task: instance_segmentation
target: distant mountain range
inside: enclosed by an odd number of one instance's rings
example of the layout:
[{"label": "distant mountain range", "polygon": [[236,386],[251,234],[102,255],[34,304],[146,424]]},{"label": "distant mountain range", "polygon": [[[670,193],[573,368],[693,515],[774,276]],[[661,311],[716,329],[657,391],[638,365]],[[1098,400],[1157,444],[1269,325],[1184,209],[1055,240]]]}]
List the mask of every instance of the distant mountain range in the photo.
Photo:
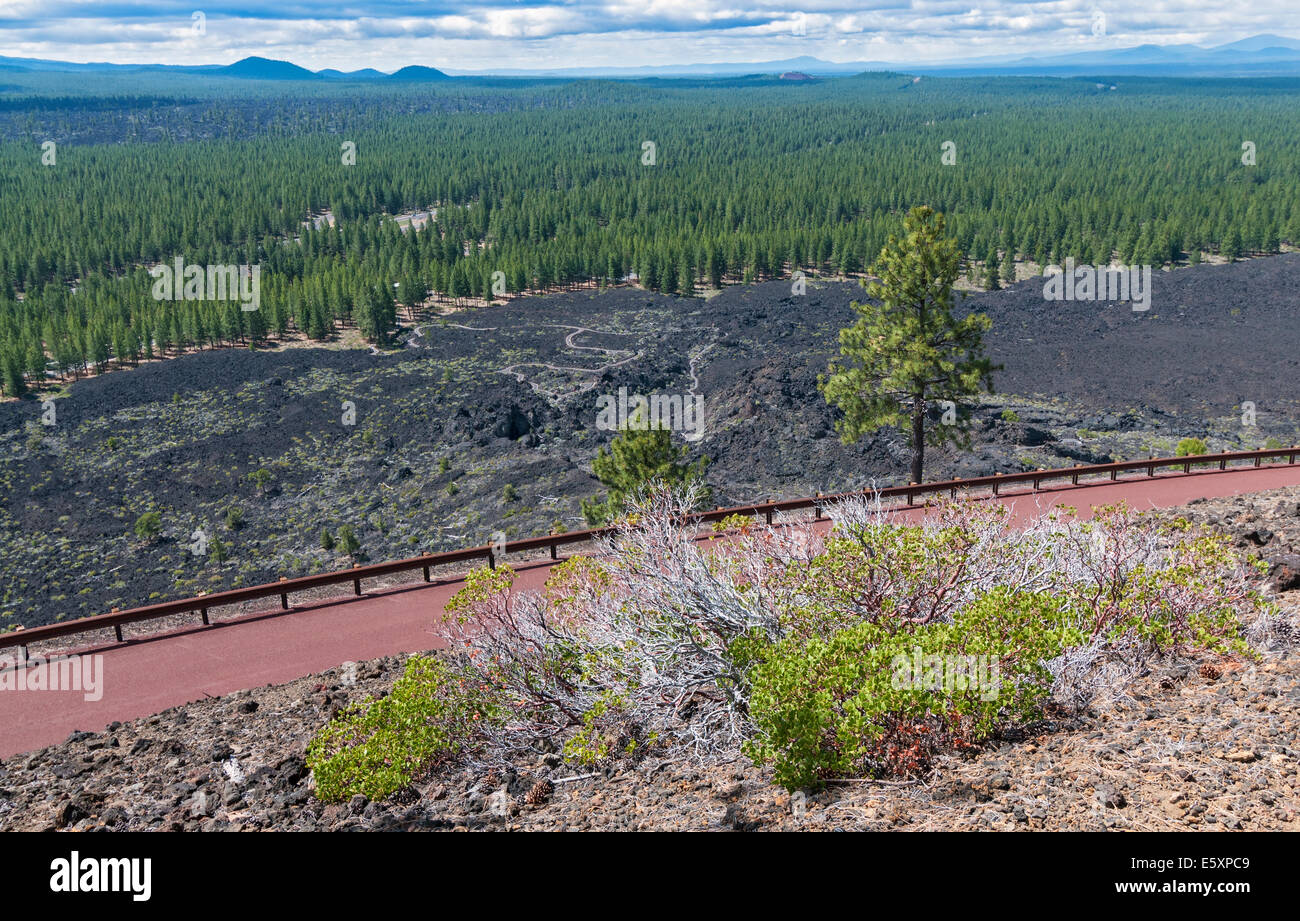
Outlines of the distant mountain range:
[{"label": "distant mountain range", "polygon": [[[1190,44],[1154,45],[1039,55],[1006,55],[935,62],[831,62],[808,56],[765,62],[727,62],[628,67],[574,67],[554,69],[503,69],[477,73],[461,72],[461,76],[660,78],[795,73],[823,76],[848,75],[872,70],[955,76],[996,75],[1084,76],[1099,75],[1229,77],[1252,76],[1300,76],[1300,40],[1264,34],[1209,48]],[[107,63],[74,63],[0,56],[0,69],[9,72],[49,72],[188,73],[216,77],[268,80],[431,82],[454,79],[444,71],[424,65],[405,66],[390,75],[371,68],[347,72],[331,68],[314,72],[290,62],[251,56],[228,65],[122,65]]]},{"label": "distant mountain range", "polygon": [[350,72],[328,69],[314,72],[290,62],[250,56],[229,65],[123,65],[107,63],[74,63],[0,56],[0,69],[7,71],[50,72],[187,73],[205,76],[265,80],[326,80],[430,82],[452,79],[445,73],[430,66],[406,66],[391,75],[369,68]]},{"label": "distant mountain range", "polygon": [[951,75],[1010,74],[1064,76],[1100,75],[1243,76],[1300,76],[1300,40],[1266,34],[1208,48],[1189,44],[1157,46],[1148,44],[1129,48],[1103,49],[1052,55],[1005,55],[934,62],[896,61],[831,62],[808,56],[765,62],[718,63],[631,67],[578,67],[553,70],[521,69],[492,71],[497,76],[631,77],[724,76],[795,71],[820,76],[846,75],[872,71],[890,71],[917,74]]}]

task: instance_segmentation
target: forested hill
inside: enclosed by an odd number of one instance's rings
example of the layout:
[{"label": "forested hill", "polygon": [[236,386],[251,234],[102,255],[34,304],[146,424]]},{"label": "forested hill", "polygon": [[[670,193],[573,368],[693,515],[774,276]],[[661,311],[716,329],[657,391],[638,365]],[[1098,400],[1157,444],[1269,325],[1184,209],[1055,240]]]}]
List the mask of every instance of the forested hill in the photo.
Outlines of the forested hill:
[{"label": "forested hill", "polygon": [[[907,208],[923,202],[947,213],[963,248],[990,286],[1017,261],[1163,263],[1277,250],[1300,239],[1300,81],[941,79],[879,74],[775,86],[765,81],[464,83],[337,87],[293,83],[226,87],[202,78],[116,77],[79,90],[61,75],[0,101],[0,385],[11,396],[55,372],[78,373],[165,353],[298,331],[322,339],[344,320],[382,341],[394,323],[396,303],[416,306],[430,294],[491,299],[493,272],[508,293],[627,279],[668,294],[803,271],[853,275],[870,263]],[[261,309],[244,312],[236,302],[158,301],[146,268],[180,257],[187,264],[260,264]],[[437,216],[412,232],[382,217],[434,208]],[[307,228],[303,221],[328,212],[335,220]]]}]

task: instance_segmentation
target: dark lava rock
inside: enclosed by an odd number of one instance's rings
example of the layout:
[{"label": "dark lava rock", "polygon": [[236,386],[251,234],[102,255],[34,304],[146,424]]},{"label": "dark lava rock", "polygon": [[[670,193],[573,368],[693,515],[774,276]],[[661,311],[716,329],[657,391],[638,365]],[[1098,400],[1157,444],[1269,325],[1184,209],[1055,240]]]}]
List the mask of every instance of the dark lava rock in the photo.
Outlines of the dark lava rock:
[{"label": "dark lava rock", "polygon": [[55,820],[56,826],[60,828],[66,827],[90,816],[93,807],[81,800],[66,800],[56,809]]},{"label": "dark lava rock", "polygon": [[1057,456],[1074,460],[1086,464],[1095,464],[1110,463],[1113,459],[1110,454],[1093,451],[1081,445],[1075,445],[1060,443],[1051,444],[1050,450]]},{"label": "dark lava rock", "polygon": [[273,784],[279,789],[287,789],[297,784],[308,776],[309,770],[303,757],[297,755],[293,755],[281,761],[275,768]]},{"label": "dark lava rock", "polygon": [[1300,554],[1283,554],[1271,558],[1272,567],[1269,573],[1269,578],[1276,591],[1287,591],[1300,588]]},{"label": "dark lava rock", "polygon": [[518,405],[511,404],[492,429],[492,434],[496,437],[516,440],[530,433],[532,429],[532,422]]},{"label": "dark lava rock", "polygon": [[1017,424],[1010,427],[1010,435],[1015,444],[1030,447],[1043,445],[1056,440],[1050,432],[1026,424]]},{"label": "dark lava rock", "polygon": [[1108,808],[1123,808],[1127,806],[1128,802],[1124,793],[1108,785],[1105,785],[1097,789],[1096,795],[1098,802]]},{"label": "dark lava rock", "polygon": [[233,749],[226,741],[217,741],[212,747],[209,754],[209,760],[215,762],[222,762],[231,757],[234,753]]}]

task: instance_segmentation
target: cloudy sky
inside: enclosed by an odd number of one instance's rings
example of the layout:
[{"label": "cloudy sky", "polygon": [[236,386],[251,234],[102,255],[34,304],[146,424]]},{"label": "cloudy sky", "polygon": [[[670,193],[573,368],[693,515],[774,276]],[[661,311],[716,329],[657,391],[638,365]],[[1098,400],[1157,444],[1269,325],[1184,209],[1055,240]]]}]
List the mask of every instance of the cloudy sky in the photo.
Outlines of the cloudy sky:
[{"label": "cloudy sky", "polygon": [[441,0],[294,0],[264,3],[243,0],[0,0],[0,55],[86,62],[221,64],[252,54],[290,60],[312,69],[373,67],[386,71],[417,62],[458,73],[501,69],[775,60],[808,54],[832,61],[918,62],[1014,53],[1066,52],[1149,43],[1219,44],[1264,32],[1300,38],[1300,0],[1144,0],[1140,4],[1113,0],[745,0],[492,0],[482,3]]}]

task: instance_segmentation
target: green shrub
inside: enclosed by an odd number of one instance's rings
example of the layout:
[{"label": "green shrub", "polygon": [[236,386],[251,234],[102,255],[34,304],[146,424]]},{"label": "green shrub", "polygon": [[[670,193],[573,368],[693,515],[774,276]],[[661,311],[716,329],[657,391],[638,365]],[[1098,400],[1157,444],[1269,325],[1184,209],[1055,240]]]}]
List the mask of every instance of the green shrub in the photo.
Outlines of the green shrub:
[{"label": "green shrub", "polygon": [[[935,750],[982,741],[1004,723],[1032,717],[1050,692],[1053,680],[1044,663],[1081,638],[1063,599],[1048,594],[1012,594],[997,588],[970,605],[949,623],[916,626],[897,618],[858,622],[835,632],[828,640],[790,637],[757,653],[757,663],[750,672],[750,709],[756,732],[746,751],[757,764],[772,764],[776,781],[791,790],[817,786],[827,777],[869,774],[908,774],[924,769]],[[753,658],[756,651],[750,644],[744,654]]]},{"label": "green shrub", "polygon": [[755,526],[756,520],[753,516],[738,514],[732,514],[712,524],[712,531],[719,534],[734,530],[748,532]]},{"label": "green shrub", "polygon": [[[1223,533],[1192,533],[1173,544],[1162,567],[1136,566],[1120,586],[1110,588],[1104,633],[1112,640],[1127,635],[1139,638],[1157,651],[1184,654],[1199,650],[1224,655],[1254,656],[1245,638],[1240,608],[1243,604],[1259,613],[1272,610],[1255,588],[1243,591],[1237,573],[1240,560],[1228,539]],[[1259,577],[1267,573],[1270,564],[1260,559],[1249,563]],[[1174,527],[1183,530],[1191,530],[1183,518]],[[1089,618],[1096,622],[1095,608],[1088,608]]]},{"label": "green shrub", "polygon": [[333,551],[336,545],[335,538],[328,529],[322,529],[320,537],[320,545],[323,550],[328,551]]},{"label": "green shrub", "polygon": [[1176,456],[1181,457],[1204,454],[1209,453],[1207,445],[1202,439],[1193,437],[1188,437],[1180,440],[1176,448]]},{"label": "green shrub", "polygon": [[608,759],[613,752],[610,734],[604,730],[603,721],[612,714],[618,714],[627,703],[615,693],[608,691],[601,695],[595,703],[583,716],[581,728],[566,740],[564,747],[564,757],[585,767],[594,767]]},{"label": "green shrub", "polygon": [[137,519],[134,526],[134,532],[137,538],[144,540],[152,540],[157,537],[161,530],[161,517],[159,512],[152,511],[141,514]]},{"label": "green shrub", "polygon": [[270,470],[266,468],[260,468],[246,475],[246,480],[253,484],[260,494],[265,494],[273,476]]},{"label": "green shrub", "polygon": [[373,800],[380,800],[410,783],[439,759],[456,755],[478,737],[484,725],[500,722],[502,712],[497,703],[481,691],[475,683],[462,680],[454,668],[441,658],[415,656],[407,661],[405,672],[387,696],[349,706],[315,736],[307,749],[307,762],[314,775],[317,798],[328,803],[346,799],[359,793]]},{"label": "green shrub", "polygon": [[1008,408],[1003,410],[1000,417],[1004,422],[1011,423],[1019,423],[1021,420],[1019,415],[1013,410]]},{"label": "green shrub", "polygon": [[[727,652],[749,689],[749,713],[755,731],[745,751],[759,764],[772,764],[778,781],[794,790],[842,774],[913,774],[925,769],[936,753],[978,743],[1002,726],[1032,719],[1057,681],[1046,664],[1064,652],[1094,644],[1114,649],[1130,644],[1161,653],[1252,654],[1244,639],[1244,618],[1270,609],[1256,590],[1247,587],[1233,545],[1222,535],[1195,531],[1183,520],[1166,527],[1142,519],[1124,505],[1098,508],[1091,520],[1074,524],[1074,533],[1041,531],[1016,560],[1013,546],[979,549],[988,536],[982,513],[966,513],[926,528],[891,522],[859,522],[827,538],[825,553],[788,568],[776,591],[781,631],[778,636],[747,635],[731,642]],[[1070,546],[1090,548],[1046,585],[1014,594],[1006,587],[984,592],[973,573],[1015,569],[1035,556],[1054,557],[1053,546],[1067,553]],[[997,694],[953,686],[898,685],[896,667],[910,665],[914,673],[935,655],[952,664],[974,661],[999,677]],[[1162,529],[1160,554],[1134,553]],[[1067,696],[1080,689],[1074,676],[1058,688]]]},{"label": "green shrub", "polygon": [[225,525],[228,530],[237,530],[243,527],[244,523],[244,516],[242,510],[236,506],[232,506],[227,509],[225,516]]}]

